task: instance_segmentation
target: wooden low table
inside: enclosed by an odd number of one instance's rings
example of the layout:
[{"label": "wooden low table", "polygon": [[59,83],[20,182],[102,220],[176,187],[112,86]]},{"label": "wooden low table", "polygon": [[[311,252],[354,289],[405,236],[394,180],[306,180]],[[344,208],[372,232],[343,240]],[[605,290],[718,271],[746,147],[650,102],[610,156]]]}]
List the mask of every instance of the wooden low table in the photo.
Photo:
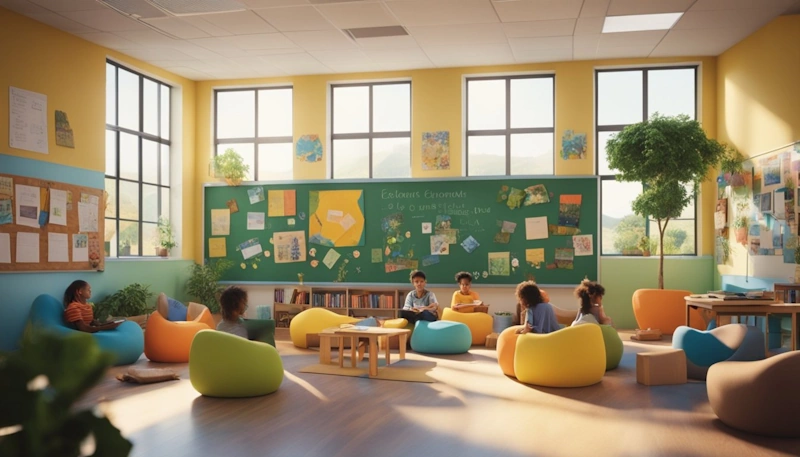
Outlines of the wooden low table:
[{"label": "wooden low table", "polygon": [[411,330],[376,327],[367,327],[363,330],[359,330],[352,328],[331,328],[319,333],[320,339],[320,363],[331,364],[331,343],[334,338],[339,341],[339,366],[343,368],[344,338],[351,338],[351,367],[355,368],[357,364],[357,352],[358,340],[362,338],[368,339],[369,364],[369,376],[373,377],[378,375],[378,359],[379,355],[378,344],[379,339],[386,338],[385,351],[385,357],[387,366],[391,363],[389,339],[396,336],[399,341],[399,360],[404,360],[407,340]]}]

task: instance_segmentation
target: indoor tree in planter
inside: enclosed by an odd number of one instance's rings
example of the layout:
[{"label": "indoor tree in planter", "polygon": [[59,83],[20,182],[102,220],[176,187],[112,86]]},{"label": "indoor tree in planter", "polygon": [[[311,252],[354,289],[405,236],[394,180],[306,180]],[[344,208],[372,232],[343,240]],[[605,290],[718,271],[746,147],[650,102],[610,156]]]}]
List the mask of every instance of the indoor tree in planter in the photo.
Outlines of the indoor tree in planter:
[{"label": "indoor tree in planter", "polygon": [[658,287],[663,290],[664,234],[670,220],[679,217],[686,206],[694,199],[700,184],[705,178],[710,168],[718,164],[727,148],[713,139],[708,138],[699,123],[685,115],[666,117],[657,113],[649,120],[628,126],[607,142],[606,148],[610,167],[618,171],[617,181],[641,182],[644,186],[643,192],[633,201],[632,209],[638,216],[651,218],[657,222],[659,233],[659,262]]},{"label": "indoor tree in planter", "polygon": [[190,266],[191,270],[191,274],[186,286],[186,290],[189,296],[193,298],[197,303],[203,304],[208,307],[211,313],[215,314],[220,313],[219,296],[224,287],[218,283],[224,272],[232,266],[233,262],[224,258],[214,260],[210,260],[203,264],[194,264]]},{"label": "indoor tree in planter", "polygon": [[213,166],[215,175],[223,177],[228,184],[232,186],[238,186],[246,176],[249,169],[249,165],[245,164],[241,156],[232,148],[227,148],[223,154],[216,155],[213,160]]}]

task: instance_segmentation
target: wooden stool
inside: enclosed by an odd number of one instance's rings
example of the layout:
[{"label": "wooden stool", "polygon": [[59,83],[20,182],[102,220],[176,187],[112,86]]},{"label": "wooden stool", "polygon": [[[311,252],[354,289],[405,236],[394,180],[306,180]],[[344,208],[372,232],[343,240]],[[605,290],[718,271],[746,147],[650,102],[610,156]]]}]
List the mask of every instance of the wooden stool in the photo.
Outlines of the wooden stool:
[{"label": "wooden stool", "polygon": [[673,349],[654,352],[637,353],[636,362],[637,382],[641,384],[650,386],[661,385],[683,384],[687,382],[687,370],[686,357],[684,351],[680,349]]},{"label": "wooden stool", "polygon": [[486,348],[496,348],[498,335],[497,333],[491,333],[486,337],[486,341],[485,344]]}]

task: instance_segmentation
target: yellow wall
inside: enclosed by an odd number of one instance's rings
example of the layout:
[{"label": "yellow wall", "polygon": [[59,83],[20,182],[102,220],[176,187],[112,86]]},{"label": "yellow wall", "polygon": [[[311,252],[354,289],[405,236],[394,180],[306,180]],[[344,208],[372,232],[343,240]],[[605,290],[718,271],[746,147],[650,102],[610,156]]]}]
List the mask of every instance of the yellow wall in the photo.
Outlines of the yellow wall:
[{"label": "yellow wall", "polygon": [[[183,125],[180,130],[183,143],[183,174],[184,192],[183,211],[184,229],[182,233],[183,257],[194,258],[197,235],[194,224],[188,222],[199,219],[195,202],[198,184],[194,173],[195,141],[195,83],[179,76],[111,50],[99,46],[0,7],[0,106],[0,142],[0,153],[57,164],[77,167],[104,173],[105,169],[105,86],[106,74],[105,63],[107,57],[135,69],[181,87],[183,98]],[[49,155],[9,147],[8,116],[8,85],[47,95]],[[54,110],[66,111],[74,137],[75,149],[55,145]]]},{"label": "yellow wall", "polygon": [[[717,82],[718,139],[736,147],[744,156],[749,157],[784,146],[800,139],[800,54],[800,15],[780,17],[719,56]],[[747,256],[745,248],[737,243],[732,233],[730,240],[732,258],[729,265],[718,266],[719,273],[725,275],[746,275]]]}]

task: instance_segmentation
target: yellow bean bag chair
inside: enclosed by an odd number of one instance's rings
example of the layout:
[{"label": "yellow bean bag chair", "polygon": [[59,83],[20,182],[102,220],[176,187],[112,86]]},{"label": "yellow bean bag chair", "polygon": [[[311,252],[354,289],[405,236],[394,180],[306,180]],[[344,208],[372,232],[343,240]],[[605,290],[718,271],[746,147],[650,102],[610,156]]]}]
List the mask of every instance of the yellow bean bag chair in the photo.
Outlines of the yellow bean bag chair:
[{"label": "yellow bean bag chair", "polygon": [[[639,329],[659,329],[664,334],[673,334],[676,328],[686,324],[686,305],[684,297],[691,295],[692,291],[684,290],[654,289],[637,289],[632,296],[632,305],[635,318]],[[706,326],[700,312],[694,308],[690,316],[690,326],[699,330],[705,330]]]},{"label": "yellow bean bag chair", "polygon": [[484,345],[488,335],[492,333],[493,321],[492,317],[485,313],[462,313],[449,308],[444,308],[442,320],[458,322],[465,324],[469,329],[471,333],[472,345]]},{"label": "yellow bean bag chair", "polygon": [[208,330],[212,328],[206,323],[211,317],[208,309],[205,309],[191,321],[183,321],[173,322],[168,320],[156,311],[150,315],[144,337],[144,352],[147,358],[154,362],[188,362],[192,341],[196,333],[202,330]]},{"label": "yellow bean bag chair", "polygon": [[284,373],[282,361],[276,349],[267,343],[252,341],[227,333],[201,329],[195,336],[192,342],[189,360],[189,376],[193,387],[203,395],[215,397],[249,397],[265,395],[276,391],[282,383]]},{"label": "yellow bean bag chair", "polygon": [[384,321],[382,327],[387,328],[403,329],[407,327],[408,323],[407,319],[403,318],[398,318],[394,319],[388,319]]},{"label": "yellow bean bag chair", "polygon": [[606,361],[605,346],[602,331],[598,325],[585,324],[566,328],[547,334],[539,334],[527,333],[518,337],[514,357],[514,369],[517,379],[524,383],[552,387],[579,387],[591,385],[600,382],[606,370]]},{"label": "yellow bean bag chair", "polygon": [[496,347],[497,356],[499,365],[503,373],[508,376],[516,377],[514,367],[514,360],[517,340],[519,336],[516,331],[524,327],[521,324],[516,326],[508,327],[498,336]]},{"label": "yellow bean bag chair", "polygon": [[315,336],[323,330],[329,328],[338,326],[347,323],[355,323],[361,319],[338,314],[323,308],[310,308],[301,312],[294,317],[290,324],[290,335],[293,343],[296,347],[303,348],[309,348],[309,343],[307,338],[310,334]]}]

